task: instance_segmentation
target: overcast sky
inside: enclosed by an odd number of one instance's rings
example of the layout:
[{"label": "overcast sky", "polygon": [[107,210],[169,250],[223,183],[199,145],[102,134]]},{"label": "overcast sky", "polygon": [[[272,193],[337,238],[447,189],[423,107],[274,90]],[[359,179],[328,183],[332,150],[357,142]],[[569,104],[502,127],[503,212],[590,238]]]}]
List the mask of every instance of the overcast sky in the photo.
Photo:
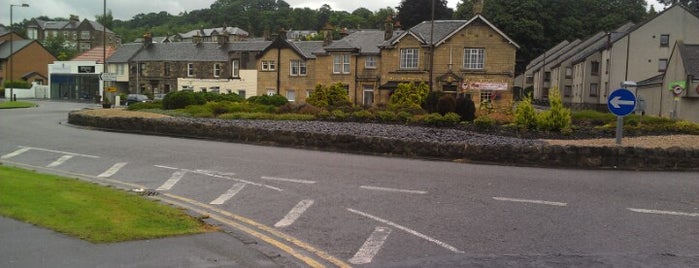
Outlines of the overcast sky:
[{"label": "overcast sky", "polygon": [[[87,18],[94,21],[95,15],[103,13],[103,1],[95,0],[0,0],[0,24],[9,25],[10,17],[10,4],[19,5],[26,3],[31,7],[13,7],[13,21],[16,22],[44,15],[51,18],[58,17],[68,18],[70,14],[78,15],[80,19]],[[107,0],[107,9],[111,10],[115,19],[127,20],[140,13],[146,13],[165,11],[176,16],[179,12],[208,8],[217,0],[115,0]],[[327,3],[334,10],[343,10],[351,12],[360,7],[364,7],[372,11],[387,7],[397,7],[401,0],[379,0],[363,1],[331,0],[327,1],[319,0],[284,0],[293,7],[308,7],[312,9],[317,9]],[[662,5],[658,4],[656,0],[646,0],[650,3],[654,3],[657,11],[662,10]],[[455,8],[459,0],[448,0],[448,7]]]}]

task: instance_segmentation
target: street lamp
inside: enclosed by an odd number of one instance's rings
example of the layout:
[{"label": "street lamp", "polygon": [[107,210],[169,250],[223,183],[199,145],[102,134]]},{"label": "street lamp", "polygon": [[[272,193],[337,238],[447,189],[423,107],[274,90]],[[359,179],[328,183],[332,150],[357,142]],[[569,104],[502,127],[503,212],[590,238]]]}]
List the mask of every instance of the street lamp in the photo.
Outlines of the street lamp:
[{"label": "street lamp", "polygon": [[[13,54],[14,53],[13,46],[13,35],[14,31],[12,27],[13,23],[13,7],[17,6],[20,7],[29,7],[29,5],[25,3],[24,3],[20,5],[11,4],[10,7],[10,52],[9,56],[10,64],[9,81],[12,82],[13,80],[13,67],[14,63]],[[11,101],[15,101],[13,91],[14,86],[13,84],[10,88],[10,97]]]}]

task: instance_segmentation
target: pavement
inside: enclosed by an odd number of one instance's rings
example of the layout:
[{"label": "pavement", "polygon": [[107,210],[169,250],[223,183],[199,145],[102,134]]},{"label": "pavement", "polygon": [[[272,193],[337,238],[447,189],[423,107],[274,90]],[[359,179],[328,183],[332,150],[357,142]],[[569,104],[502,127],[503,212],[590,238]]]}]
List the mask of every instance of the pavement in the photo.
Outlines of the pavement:
[{"label": "pavement", "polygon": [[282,267],[263,251],[255,248],[254,242],[242,240],[229,233],[223,231],[192,235],[149,240],[133,241],[117,243],[95,244],[9,218],[0,217],[0,267],[163,267]]}]

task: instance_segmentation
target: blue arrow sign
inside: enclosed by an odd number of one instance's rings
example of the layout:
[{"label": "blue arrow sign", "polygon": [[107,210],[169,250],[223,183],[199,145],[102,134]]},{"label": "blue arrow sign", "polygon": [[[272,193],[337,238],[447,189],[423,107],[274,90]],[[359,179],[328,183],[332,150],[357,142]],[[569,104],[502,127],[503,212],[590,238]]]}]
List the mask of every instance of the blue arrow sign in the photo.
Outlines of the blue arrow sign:
[{"label": "blue arrow sign", "polygon": [[610,112],[618,116],[624,116],[629,114],[635,110],[636,102],[636,98],[632,91],[622,88],[620,88],[613,91],[608,97],[608,108]]}]

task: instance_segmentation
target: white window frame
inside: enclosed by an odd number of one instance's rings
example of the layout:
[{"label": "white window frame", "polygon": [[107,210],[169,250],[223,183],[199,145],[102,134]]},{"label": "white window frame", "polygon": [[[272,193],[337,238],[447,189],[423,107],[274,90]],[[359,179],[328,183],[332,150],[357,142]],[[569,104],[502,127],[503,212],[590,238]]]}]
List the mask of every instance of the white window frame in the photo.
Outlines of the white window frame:
[{"label": "white window frame", "polygon": [[419,49],[417,48],[404,48],[400,50],[400,69],[408,70],[412,70],[420,68],[419,67]]},{"label": "white window frame", "polygon": [[292,102],[295,101],[295,96],[296,91],[292,89],[288,89],[286,92],[286,96],[287,100]]},{"label": "white window frame", "polygon": [[213,76],[216,77],[220,77],[221,73],[221,67],[220,63],[214,63],[213,66]]},{"label": "white window frame", "polygon": [[[374,94],[374,90],[372,86],[365,86],[363,87],[362,104],[366,106],[369,105],[373,105],[375,95]],[[367,93],[371,93],[371,95],[372,103],[367,104]]]},{"label": "white window frame", "polygon": [[90,31],[81,31],[80,34],[81,40],[89,40],[91,37],[91,35]]},{"label": "white window frame", "polygon": [[290,76],[306,76],[307,74],[307,69],[306,62],[302,60],[291,60],[290,63]]},{"label": "white window frame", "polygon": [[342,55],[335,55],[333,61],[333,73],[336,74],[349,74],[350,72],[350,55],[348,54],[344,54]]},{"label": "white window frame", "polygon": [[262,67],[261,65],[262,71],[274,71],[276,67],[275,65],[275,61],[273,60],[262,60]]},{"label": "white window frame", "polygon": [[377,60],[375,56],[366,56],[365,61],[365,69],[376,69],[377,67]]},{"label": "white window frame", "polygon": [[483,70],[485,66],[485,48],[464,48],[463,68],[467,70]]},{"label": "white window frame", "polygon": [[187,63],[187,76],[190,77],[194,77],[195,73],[194,68],[194,64],[192,63]]},{"label": "white window frame", "polygon": [[240,76],[240,60],[236,59],[235,59],[231,61],[231,76],[235,78],[241,77]]},{"label": "white window frame", "polygon": [[267,88],[266,91],[266,95],[268,96],[272,96],[276,95],[276,90],[271,88]]}]

